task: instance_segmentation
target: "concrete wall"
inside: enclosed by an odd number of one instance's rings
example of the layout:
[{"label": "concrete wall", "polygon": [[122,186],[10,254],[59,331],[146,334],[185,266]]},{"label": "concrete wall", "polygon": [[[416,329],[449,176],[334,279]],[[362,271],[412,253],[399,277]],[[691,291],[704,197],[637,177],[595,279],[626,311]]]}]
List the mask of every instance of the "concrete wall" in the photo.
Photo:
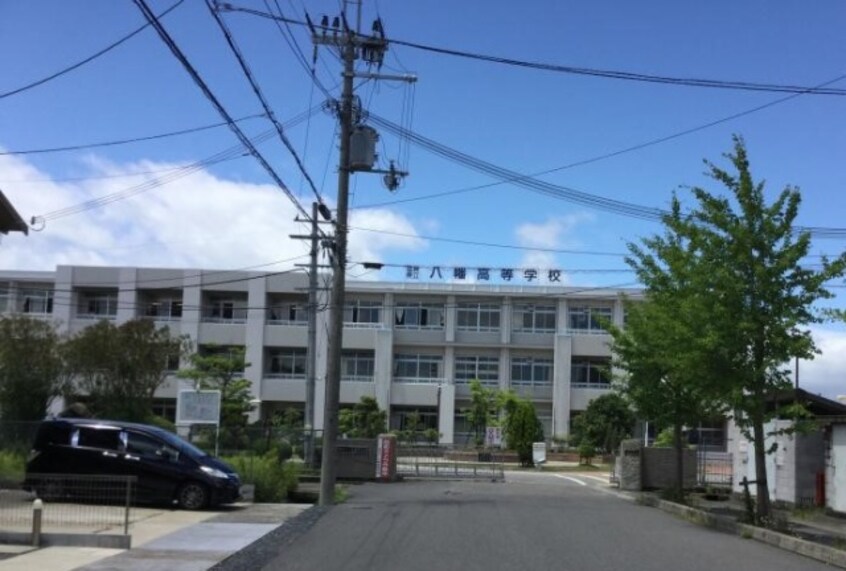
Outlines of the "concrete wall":
[{"label": "concrete wall", "polygon": [[[663,448],[650,447],[642,449],[642,488],[647,489],[667,489],[676,486],[676,450],[672,448]],[[687,489],[695,487],[697,483],[697,460],[696,451],[692,449],[686,449],[682,451],[683,471],[683,486]]]}]

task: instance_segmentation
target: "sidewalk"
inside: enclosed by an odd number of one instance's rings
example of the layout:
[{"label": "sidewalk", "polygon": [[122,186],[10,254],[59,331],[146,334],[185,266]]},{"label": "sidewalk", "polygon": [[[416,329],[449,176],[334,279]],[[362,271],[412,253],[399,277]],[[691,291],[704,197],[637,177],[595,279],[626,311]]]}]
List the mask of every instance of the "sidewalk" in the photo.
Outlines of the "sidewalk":
[{"label": "sidewalk", "polygon": [[0,571],[28,571],[34,569],[46,571],[68,571],[75,569],[90,571],[124,570],[165,571],[205,571],[274,530],[312,506],[305,504],[252,504],[235,506],[225,511],[205,512],[161,511],[131,525],[132,546],[131,550],[70,547],[50,547],[33,551],[0,561]]}]

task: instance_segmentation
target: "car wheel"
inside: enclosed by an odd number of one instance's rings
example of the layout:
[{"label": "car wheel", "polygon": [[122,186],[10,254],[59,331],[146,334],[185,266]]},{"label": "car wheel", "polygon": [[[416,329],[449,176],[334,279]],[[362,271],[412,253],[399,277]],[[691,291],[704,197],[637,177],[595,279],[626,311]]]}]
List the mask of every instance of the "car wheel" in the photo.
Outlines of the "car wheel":
[{"label": "car wheel", "polygon": [[180,487],[177,493],[177,503],[181,508],[189,510],[199,510],[204,508],[208,504],[209,498],[209,493],[206,487],[202,483],[192,481],[184,484]]}]

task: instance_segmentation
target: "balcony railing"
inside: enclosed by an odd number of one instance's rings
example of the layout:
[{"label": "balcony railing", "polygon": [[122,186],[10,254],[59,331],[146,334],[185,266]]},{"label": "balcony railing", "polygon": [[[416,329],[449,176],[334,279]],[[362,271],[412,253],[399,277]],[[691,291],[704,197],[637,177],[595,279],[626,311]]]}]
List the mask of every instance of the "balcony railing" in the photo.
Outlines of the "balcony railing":
[{"label": "balcony railing", "polygon": [[351,382],[374,383],[374,377],[365,375],[344,375],[340,378],[342,382]]},{"label": "balcony railing", "polygon": [[383,329],[384,325],[380,322],[343,322],[343,328],[364,329]]},{"label": "balcony railing", "polygon": [[273,379],[296,380],[306,380],[306,374],[291,373],[265,372],[264,377],[266,378]]},{"label": "balcony railing", "polygon": [[240,318],[227,318],[223,317],[203,316],[201,321],[206,323],[227,324],[246,324],[246,317]]},{"label": "balcony railing", "polygon": [[420,377],[394,377],[392,381],[398,383],[421,384],[445,384],[446,379],[442,378]]},{"label": "balcony railing", "polygon": [[309,325],[307,320],[274,319],[267,319],[266,324],[276,326],[291,326],[300,327]]},{"label": "balcony railing", "polygon": [[103,319],[110,320],[116,320],[116,314],[109,314],[87,313],[77,313],[76,316],[77,319],[88,320],[99,320]]},{"label": "balcony railing", "polygon": [[564,330],[566,334],[571,335],[610,335],[607,330],[599,329],[568,329]]}]

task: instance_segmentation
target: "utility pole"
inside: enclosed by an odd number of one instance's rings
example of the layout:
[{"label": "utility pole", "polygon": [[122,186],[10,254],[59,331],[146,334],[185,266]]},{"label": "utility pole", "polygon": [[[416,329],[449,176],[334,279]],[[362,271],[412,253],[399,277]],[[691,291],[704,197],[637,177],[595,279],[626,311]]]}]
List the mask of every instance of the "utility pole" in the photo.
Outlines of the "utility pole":
[{"label": "utility pole", "polygon": [[[388,43],[384,36],[380,19],[374,22],[373,35],[366,37],[350,29],[344,12],[339,18],[335,17],[331,29],[328,23],[328,17],[324,16],[319,29],[310,24],[313,42],[317,45],[333,46],[339,48],[343,67],[343,84],[341,97],[337,109],[340,126],[340,150],[333,264],[333,279],[330,297],[329,342],[328,347],[320,492],[319,505],[333,505],[337,470],[338,411],[340,398],[341,352],[343,341],[343,319],[345,303],[345,284],[347,248],[349,182],[351,173],[357,171],[384,173],[386,182],[393,191],[398,183],[397,178],[407,175],[392,168],[387,171],[374,170],[371,164],[351,164],[351,136],[360,117],[359,110],[354,108],[354,78],[365,76],[372,79],[396,79],[406,81],[417,81],[415,76],[386,76],[370,73],[356,75],[355,66],[356,59],[360,57],[370,64],[381,65]],[[372,143],[375,148],[375,138]]]},{"label": "utility pole", "polygon": [[[320,221],[319,214],[326,220],[331,220],[331,214],[327,207],[321,203],[314,202],[312,206],[311,231],[310,235],[289,235],[291,239],[310,240],[310,262],[307,266],[303,264],[295,264],[299,267],[307,267],[309,276],[308,299],[308,319],[306,377],[306,396],[304,406],[304,453],[306,466],[310,468],[314,466],[314,410],[317,361],[317,314],[318,268],[327,266],[319,266],[318,261],[320,234],[319,227]],[[298,222],[307,221],[297,218]]]}]

